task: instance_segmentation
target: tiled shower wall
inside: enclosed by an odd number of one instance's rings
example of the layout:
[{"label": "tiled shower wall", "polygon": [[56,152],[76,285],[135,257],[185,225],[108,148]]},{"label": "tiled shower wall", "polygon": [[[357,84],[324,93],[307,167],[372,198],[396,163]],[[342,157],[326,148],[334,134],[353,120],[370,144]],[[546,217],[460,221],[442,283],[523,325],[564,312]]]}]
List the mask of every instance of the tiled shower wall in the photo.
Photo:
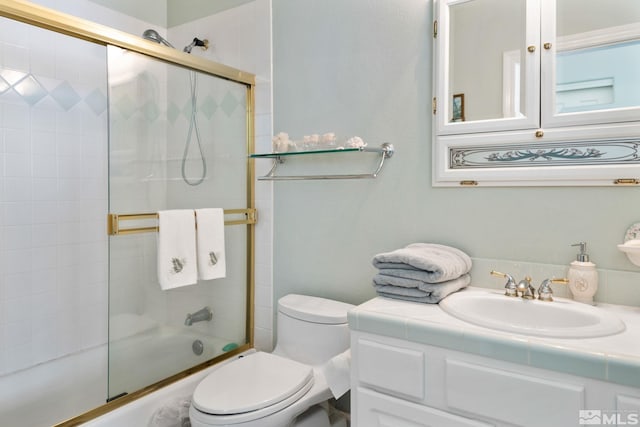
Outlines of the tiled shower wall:
[{"label": "tiled shower wall", "polygon": [[[9,21],[3,20],[0,30],[0,133],[0,174],[2,181],[0,194],[0,375],[107,342],[107,243],[104,227],[107,204],[106,154],[107,150],[106,75],[104,48]],[[210,58],[257,74],[256,115],[256,150],[270,150],[271,126],[271,0],[257,0],[246,5],[170,30],[170,40],[181,32],[211,39]],[[260,221],[257,227],[256,268],[256,346],[269,350],[272,340],[272,186],[266,182],[256,185]],[[36,3],[135,34],[153,26],[88,2],[40,0]],[[257,163],[259,175],[270,165]],[[78,46],[90,46],[89,52]]]},{"label": "tiled shower wall", "polygon": [[[271,0],[256,0],[249,3],[169,29],[168,34],[170,40],[177,46],[185,46],[195,37],[209,40],[210,48],[205,51],[198,48],[193,49],[192,54],[256,74],[256,97],[255,116],[256,152],[271,152],[272,120],[272,96],[271,25]],[[259,214],[259,219],[256,230],[255,313],[255,342],[257,349],[270,350],[272,346],[273,326],[273,281],[272,277],[273,227],[273,183],[258,181],[256,185],[256,204]],[[269,161],[256,160],[256,175],[260,176],[266,174],[271,165]]]},{"label": "tiled shower wall", "polygon": [[0,27],[0,174],[2,178],[0,195],[0,374],[5,374],[107,342],[107,240],[104,221],[107,210],[107,120],[106,51],[103,47],[11,21],[3,18]]}]

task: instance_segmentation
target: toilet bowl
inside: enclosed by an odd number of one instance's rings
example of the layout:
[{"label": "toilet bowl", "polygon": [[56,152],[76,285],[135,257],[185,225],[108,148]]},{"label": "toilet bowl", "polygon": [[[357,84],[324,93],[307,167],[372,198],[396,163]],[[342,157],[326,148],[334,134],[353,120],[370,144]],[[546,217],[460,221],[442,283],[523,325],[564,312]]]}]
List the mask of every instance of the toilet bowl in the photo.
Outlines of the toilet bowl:
[{"label": "toilet bowl", "polygon": [[[349,348],[349,332],[347,322],[347,313],[353,306],[345,303],[314,297],[291,294],[279,299],[277,320],[278,342],[273,353],[257,352],[238,359],[221,367],[210,374],[195,388],[189,413],[192,427],[224,426],[243,427],[281,427],[296,426],[296,418],[311,408],[324,403],[333,396],[323,372],[323,366],[332,358]],[[330,427],[328,417],[323,417],[320,411],[312,417],[306,417],[302,427]]]}]

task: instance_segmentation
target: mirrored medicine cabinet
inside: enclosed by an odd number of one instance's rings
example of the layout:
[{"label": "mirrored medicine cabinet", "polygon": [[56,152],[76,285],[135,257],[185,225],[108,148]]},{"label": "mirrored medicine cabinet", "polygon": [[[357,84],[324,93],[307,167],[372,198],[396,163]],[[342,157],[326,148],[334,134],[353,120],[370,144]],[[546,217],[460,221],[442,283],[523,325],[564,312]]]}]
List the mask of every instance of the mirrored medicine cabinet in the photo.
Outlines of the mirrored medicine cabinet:
[{"label": "mirrored medicine cabinet", "polygon": [[640,184],[640,0],[434,0],[433,186],[484,185],[589,185]]}]

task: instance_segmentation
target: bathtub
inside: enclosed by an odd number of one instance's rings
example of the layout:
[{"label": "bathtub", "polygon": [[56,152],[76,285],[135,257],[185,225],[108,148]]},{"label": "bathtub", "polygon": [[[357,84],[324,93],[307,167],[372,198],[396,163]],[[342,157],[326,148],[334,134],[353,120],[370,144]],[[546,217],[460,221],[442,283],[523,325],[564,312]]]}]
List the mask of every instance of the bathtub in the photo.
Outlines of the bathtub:
[{"label": "bathtub", "polygon": [[[223,349],[230,341],[193,332],[185,328],[163,327],[123,339],[112,341],[109,350],[109,396],[116,396],[124,392],[134,391],[161,380],[172,374],[180,372],[213,358],[223,353]],[[194,353],[194,345],[202,350],[201,354]]]},{"label": "bathtub", "polygon": [[[123,392],[131,392],[210,359],[223,353],[222,349],[230,341],[193,332],[184,328],[164,326],[113,341],[109,349],[106,344],[44,363],[12,374],[0,376],[0,426],[48,427],[89,410],[106,402],[107,394],[114,396]],[[193,354],[192,345],[196,339],[203,343],[202,355]],[[108,392],[107,378],[109,369],[112,373]],[[111,367],[107,359],[111,352]]]}]

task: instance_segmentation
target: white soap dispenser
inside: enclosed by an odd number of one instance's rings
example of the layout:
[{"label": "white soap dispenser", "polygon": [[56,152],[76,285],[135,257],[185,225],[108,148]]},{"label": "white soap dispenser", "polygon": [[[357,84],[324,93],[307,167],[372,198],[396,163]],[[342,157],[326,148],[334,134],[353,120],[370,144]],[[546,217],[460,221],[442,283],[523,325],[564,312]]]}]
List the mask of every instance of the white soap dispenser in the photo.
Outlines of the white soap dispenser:
[{"label": "white soap dispenser", "polygon": [[589,261],[589,256],[586,252],[586,241],[571,245],[580,247],[580,252],[578,253],[576,261],[571,262],[568,272],[569,287],[574,299],[579,302],[594,305],[593,298],[597,290],[598,284],[598,273],[595,267],[595,264]]}]

